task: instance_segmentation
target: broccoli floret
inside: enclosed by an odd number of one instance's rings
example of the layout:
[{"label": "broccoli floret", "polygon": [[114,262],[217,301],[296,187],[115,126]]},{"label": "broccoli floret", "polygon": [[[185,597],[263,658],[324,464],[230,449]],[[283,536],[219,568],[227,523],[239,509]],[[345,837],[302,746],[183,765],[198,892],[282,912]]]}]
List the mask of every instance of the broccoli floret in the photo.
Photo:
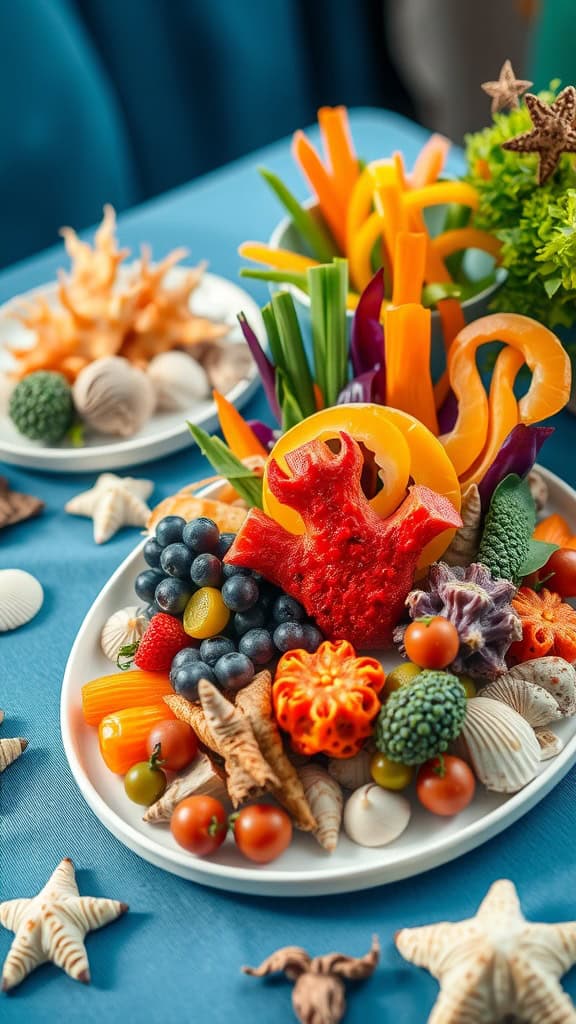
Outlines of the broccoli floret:
[{"label": "broccoli floret", "polygon": [[529,553],[536,519],[535,503],[526,480],[522,481],[516,474],[511,474],[504,478],[495,490],[485,519],[485,523],[477,560],[488,567],[494,578],[509,580],[518,585],[523,575],[522,569]]},{"label": "broccoli floret", "polygon": [[10,397],[9,414],[19,432],[30,439],[53,443],[60,441],[71,425],[73,419],[74,411],[71,388],[63,375],[55,372],[39,371],[26,377],[18,383]]},{"label": "broccoli floret", "polygon": [[444,752],[461,731],[466,709],[466,693],[458,678],[450,673],[430,670],[420,672],[412,683],[393,692],[379,713],[375,733],[376,747],[391,760],[407,765],[420,764]]}]

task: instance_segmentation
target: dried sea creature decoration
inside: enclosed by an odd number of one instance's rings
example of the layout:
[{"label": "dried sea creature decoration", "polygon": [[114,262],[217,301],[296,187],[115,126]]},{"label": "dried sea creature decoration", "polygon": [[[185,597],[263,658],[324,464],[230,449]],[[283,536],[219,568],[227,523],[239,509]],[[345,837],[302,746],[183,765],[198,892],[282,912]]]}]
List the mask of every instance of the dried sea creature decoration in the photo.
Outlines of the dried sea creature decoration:
[{"label": "dried sea creature decoration", "polygon": [[6,478],[0,476],[0,529],[39,515],[45,506],[43,501],[34,496],[17,492],[11,489]]},{"label": "dried sea creature decoration", "polygon": [[16,934],[3,966],[1,981],[1,990],[6,991],[18,986],[37,966],[50,961],[61,967],[72,979],[87,983],[91,980],[84,940],[87,933],[114,921],[128,910],[127,904],[115,900],[80,896],[76,882],[73,862],[68,858],[64,858],[38,895],[29,899],[12,899],[0,904],[0,924]]},{"label": "dried sea creature decoration", "polygon": [[227,799],[226,776],[224,770],[204,752],[200,752],[190,766],[174,778],[162,796],[146,810],[142,820],[152,824],[160,824],[169,822],[173,811],[179,802],[192,795],[201,795],[210,796],[221,801]]},{"label": "dried sea creature decoration", "polygon": [[408,826],[411,816],[410,802],[403,796],[386,790],[372,782],[355,791],[349,798],[345,806],[343,820],[346,833],[351,840],[358,845],[366,847],[378,847],[386,845],[398,838]]},{"label": "dried sea creature decoration", "polygon": [[[455,625],[460,638],[460,651],[448,669],[456,674],[467,674],[476,679],[489,681],[507,671],[505,656],[512,643],[522,638],[522,628],[519,618],[511,603],[517,588],[508,580],[495,580],[488,569],[480,563],[474,563],[466,567],[456,566],[451,567],[442,562],[431,565],[425,590],[412,590],[405,601],[412,619],[438,615],[445,617]],[[403,637],[406,626],[399,626],[394,632],[394,640],[403,652]]]},{"label": "dried sea creature decoration", "polygon": [[517,79],[510,60],[506,60],[501,67],[498,80],[484,82],[481,86],[482,90],[492,99],[491,110],[492,114],[505,110],[517,109],[520,105],[519,98],[534,84],[530,81]]},{"label": "dried sea creature decoration", "polygon": [[82,493],[71,499],[65,506],[65,511],[71,514],[94,519],[94,540],[98,544],[107,542],[117,532],[125,526],[144,527],[150,515],[150,510],[146,502],[155,487],[152,481],[127,477],[123,478],[111,473],[103,473],[98,478],[93,488]]},{"label": "dried sea creature decoration", "polygon": [[462,527],[457,530],[451,543],[442,556],[445,563],[450,566],[458,565],[464,567],[473,563],[477,555],[481,537],[482,515],[482,509],[478,485],[470,484],[463,494],[460,512],[463,523]]},{"label": "dried sea creature decoration", "polygon": [[552,695],[556,701],[562,716],[568,717],[576,713],[576,668],[564,659],[557,656],[547,656],[525,662],[511,668],[507,674],[512,679],[524,680],[527,684],[540,686]]},{"label": "dried sea creature decoration", "polygon": [[501,144],[504,150],[522,153],[538,153],[538,184],[542,186],[555,171],[563,154],[576,152],[576,130],[574,126],[576,111],[576,89],[571,85],[563,89],[552,103],[548,104],[535,95],[527,93],[524,99],[533,125],[531,130],[509,139]]},{"label": "dried sea creature decoration", "polygon": [[531,494],[535,504],[537,512],[541,512],[547,506],[549,495],[549,490],[548,485],[542,474],[536,469],[532,469],[528,474],[527,479]]},{"label": "dried sea creature decoration", "polygon": [[16,629],[32,620],[42,607],[44,596],[43,588],[37,579],[28,572],[18,569],[5,569],[0,571],[0,633]]},{"label": "dried sea creature decoration", "polygon": [[108,618],[101,631],[100,643],[103,653],[112,663],[116,664],[121,647],[135,644],[141,639],[148,625],[149,620],[144,614],[143,610],[136,606],[127,606],[116,611]]},{"label": "dried sea creature decoration", "polygon": [[107,356],[93,361],[81,370],[73,386],[73,397],[76,410],[84,422],[94,430],[100,433],[124,437],[129,437],[136,433],[152,415],[156,404],[156,395],[151,381],[143,370],[119,356]]},{"label": "dried sea creature decoration", "polygon": [[474,917],[458,922],[445,922],[417,928],[402,929],[395,936],[396,947],[406,960],[429,971],[440,982],[440,993],[428,1019],[428,1024],[487,1024],[506,1019],[520,1020],[528,1024],[575,1024],[576,1010],[558,981],[576,961],[576,921],[548,924],[530,923],[523,918],[516,888],[510,880],[501,879],[492,885]]},{"label": "dried sea creature decoration", "polygon": [[335,758],[328,761],[328,771],[331,777],[337,781],[344,788],[352,791],[372,781],[370,767],[372,752],[365,747],[352,757],[348,758]]},{"label": "dried sea creature decoration", "polygon": [[[28,745],[28,741],[23,738],[0,738],[0,774],[19,758]],[[0,725],[4,719],[4,712],[0,709]]]},{"label": "dried sea creature decoration", "polygon": [[516,711],[534,728],[546,725],[561,718],[562,714],[554,697],[542,687],[507,674],[500,677],[481,690],[478,695],[498,700],[511,707]]},{"label": "dried sea creature decoration", "polygon": [[313,958],[301,947],[282,947],[265,960],[257,968],[243,967],[243,972],[253,977],[262,977],[278,972],[284,972],[287,978],[293,982],[292,1003],[295,1015],[302,1024],[338,1024],[344,1017],[346,1006],[344,980],[362,980],[368,978],[375,970],[379,961],[380,949],[378,939],[374,935],[371,949],[364,957],[356,958],[339,953],[331,953]]},{"label": "dried sea creature decoration", "polygon": [[562,739],[552,731],[545,728],[536,728],[535,733],[536,737],[541,749],[540,755],[542,760],[548,760],[558,755],[564,749],[564,743]]},{"label": "dried sea creature decoration", "polygon": [[328,773],[323,767],[311,761],[297,770],[309,805],[317,824],[316,828],[313,833],[319,844],[329,853],[333,853],[337,846],[342,822],[343,804],[343,795],[340,785]]},{"label": "dried sea creature decoration", "polygon": [[187,353],[176,350],[162,353],[152,359],[148,367],[148,375],[154,389],[157,407],[161,411],[187,411],[197,403],[208,398],[210,394],[210,385],[205,371],[197,360]]},{"label": "dried sea creature decoration", "polygon": [[488,697],[478,696],[468,700],[462,731],[455,745],[456,750],[469,760],[479,780],[491,791],[502,793],[514,793],[524,787],[538,774],[541,757],[539,745],[533,730],[519,713],[506,704]]}]

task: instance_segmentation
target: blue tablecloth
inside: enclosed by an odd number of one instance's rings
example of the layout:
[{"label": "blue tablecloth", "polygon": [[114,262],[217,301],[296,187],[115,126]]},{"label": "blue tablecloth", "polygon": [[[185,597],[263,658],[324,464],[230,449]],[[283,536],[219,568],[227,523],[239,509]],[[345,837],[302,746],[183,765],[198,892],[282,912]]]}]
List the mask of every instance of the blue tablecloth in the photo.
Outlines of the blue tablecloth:
[{"label": "blue tablecloth", "polygon": [[[0,638],[0,706],[8,713],[0,735],[24,735],[31,741],[28,751],[0,779],[0,899],[36,894],[63,855],[75,860],[81,893],[121,898],[130,904],[130,914],[108,928],[87,937],[93,982],[89,988],[76,984],[53,966],[41,968],[10,996],[0,997],[0,1021],[157,1022],[171,1020],[226,1022],[291,1021],[289,984],[251,980],[240,975],[241,964],[256,964],[279,945],[298,944],[315,953],[336,949],[359,955],[369,948],[371,933],[379,933],[383,962],[373,978],[350,994],[348,1020],[353,1024],[398,1020],[408,1024],[424,1021],[437,989],[429,975],[404,963],[391,942],[397,928],[471,915],[492,881],[505,876],[516,881],[527,917],[547,921],[576,918],[574,843],[574,772],[538,807],[502,835],[459,860],[414,879],[363,893],[312,899],[277,899],[234,896],[194,885],[156,869],[127,850],[108,833],[87,807],[70,773],[61,744],[58,715],[60,683],[72,641],[97,592],[138,539],[135,531],[124,531],[102,547],[93,545],[90,522],[65,515],[62,507],[72,495],[90,485],[93,476],[47,476],[0,465],[14,488],[42,496],[47,505],[43,516],[0,533],[0,567],[26,568],[40,579],[47,593],[43,610],[30,625]],[[176,245],[188,244],[193,259],[208,257],[212,271],[236,279],[238,267],[237,245],[246,238],[266,239],[280,212],[256,174],[256,165],[266,164],[303,195],[303,189],[284,141],[121,217],[120,243],[134,247],[147,240],[158,257]],[[401,148],[410,164],[426,132],[392,114],[360,110],[351,119],[359,153],[367,159]],[[157,500],[207,471],[198,451],[190,450],[134,471],[155,481]],[[60,247],[0,275],[0,301],[50,279],[64,258]],[[576,478],[576,424],[565,414],[541,461],[573,483]],[[250,415],[265,416],[265,403],[260,395],[249,406]],[[6,955],[12,935],[0,930],[0,960]],[[576,997],[575,971],[566,979],[566,988]],[[259,286],[250,289],[259,300],[267,294]]]}]

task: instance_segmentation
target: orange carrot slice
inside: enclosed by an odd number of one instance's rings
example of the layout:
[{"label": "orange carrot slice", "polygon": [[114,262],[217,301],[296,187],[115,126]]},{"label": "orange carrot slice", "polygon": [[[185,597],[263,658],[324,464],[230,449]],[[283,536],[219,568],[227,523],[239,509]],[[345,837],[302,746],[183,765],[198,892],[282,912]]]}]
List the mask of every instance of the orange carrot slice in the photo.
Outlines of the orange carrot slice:
[{"label": "orange carrot slice", "polygon": [[154,673],[136,669],[98,677],[82,687],[82,708],[85,721],[88,725],[97,726],[104,717],[125,708],[149,705],[157,703],[166,695],[172,692],[168,676],[163,673]]},{"label": "orange carrot slice", "polygon": [[174,714],[165,703],[147,706],[127,707],[103,718],[99,726],[99,742],[101,755],[109,770],[117,774],[125,774],[134,764],[147,759],[146,741],[152,727],[167,719],[174,719]]}]

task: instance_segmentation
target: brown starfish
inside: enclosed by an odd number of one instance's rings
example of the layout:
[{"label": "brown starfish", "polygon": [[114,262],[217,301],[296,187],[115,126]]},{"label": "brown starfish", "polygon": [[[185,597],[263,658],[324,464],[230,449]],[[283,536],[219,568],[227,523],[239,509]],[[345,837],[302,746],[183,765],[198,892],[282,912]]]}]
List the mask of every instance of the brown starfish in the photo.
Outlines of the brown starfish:
[{"label": "brown starfish", "polygon": [[8,482],[5,477],[0,477],[0,528],[22,521],[39,514],[44,507],[44,502],[34,496],[20,493],[10,489]]},{"label": "brown starfish", "polygon": [[537,152],[539,157],[538,184],[544,184],[557,167],[562,154],[576,152],[576,89],[572,86],[567,86],[550,106],[529,92],[525,99],[533,125],[532,130],[510,139],[502,144],[505,150],[523,153]]},{"label": "brown starfish", "polygon": [[492,99],[491,112],[495,113],[501,110],[518,108],[519,104],[519,97],[534,83],[530,81],[517,79],[510,60],[506,60],[502,66],[497,81],[489,81],[482,83],[481,87]]},{"label": "brown starfish", "polygon": [[380,949],[378,939],[374,935],[371,949],[363,958],[356,958],[337,953],[332,953],[312,958],[303,948],[287,946],[277,950],[257,968],[243,967],[244,973],[260,977],[282,970],[289,979],[295,982],[292,997],[293,1009],[301,1024],[336,1024],[343,1019],[346,1008],[343,979],[360,980],[369,977],[374,971],[378,963]]}]

